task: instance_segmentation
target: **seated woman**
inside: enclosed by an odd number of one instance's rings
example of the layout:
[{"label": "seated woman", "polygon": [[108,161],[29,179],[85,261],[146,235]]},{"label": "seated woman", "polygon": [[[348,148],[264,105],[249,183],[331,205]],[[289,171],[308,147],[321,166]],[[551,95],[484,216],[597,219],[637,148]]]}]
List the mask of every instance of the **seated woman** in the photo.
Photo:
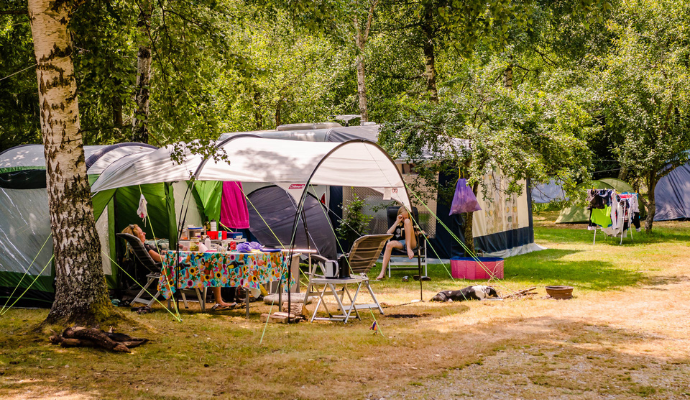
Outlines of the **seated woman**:
[{"label": "seated woman", "polygon": [[[155,262],[162,262],[162,257],[154,248],[146,243],[145,233],[137,224],[131,224],[121,232],[136,236],[143,244],[149,254]],[[213,287],[214,298],[216,303],[213,308],[214,310],[221,309],[226,309],[234,307],[237,303],[228,303],[224,302],[221,296],[221,287]],[[128,248],[128,253],[132,250]]]},{"label": "seated woman", "polygon": [[405,207],[400,207],[397,214],[396,222],[388,229],[387,233],[395,235],[387,244],[384,253],[382,264],[382,268],[380,273],[376,280],[380,280],[384,279],[387,267],[390,260],[393,249],[401,250],[406,249],[407,255],[411,260],[414,256],[414,250],[417,246],[417,240],[414,228],[409,214]]},{"label": "seated woman", "polygon": [[[162,258],[153,246],[147,245],[145,235],[147,234],[136,224],[131,224],[123,230],[122,233],[126,233],[132,235],[136,237],[140,240],[151,257],[155,262],[162,262]],[[127,253],[132,251],[128,245],[127,249]]]}]

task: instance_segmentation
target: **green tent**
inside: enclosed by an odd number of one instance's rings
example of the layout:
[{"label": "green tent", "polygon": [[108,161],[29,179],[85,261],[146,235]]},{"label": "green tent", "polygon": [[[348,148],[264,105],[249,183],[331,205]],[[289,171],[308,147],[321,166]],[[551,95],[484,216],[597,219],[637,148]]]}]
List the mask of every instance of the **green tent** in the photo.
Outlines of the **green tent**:
[{"label": "green tent", "polygon": [[[556,223],[589,223],[589,211],[583,206],[572,206],[562,210],[560,213]],[[592,181],[591,187],[582,187],[583,191],[590,188],[597,189],[615,189],[617,193],[634,192],[634,189],[627,183],[621,180],[614,178],[602,178],[604,179]]]},{"label": "green tent", "polygon": [[[42,145],[23,145],[0,152],[0,304],[11,303],[28,288],[26,292],[17,305],[26,306],[50,307],[54,297],[54,269],[50,261],[53,253],[47,192],[46,187],[45,162]],[[117,288],[120,280],[119,268],[112,261],[119,262],[118,249],[122,248],[122,243],[117,243],[115,233],[122,231],[129,223],[136,223],[147,233],[147,237],[169,238],[174,246],[177,235],[176,219],[183,207],[182,200],[188,187],[187,182],[149,184],[101,192],[92,197],[95,217],[103,254],[103,268],[109,288]],[[132,154],[152,151],[156,147],[137,143],[125,143],[111,146],[88,146],[84,148],[90,183],[94,182],[102,171],[114,161]],[[217,182],[199,185],[194,195],[187,196],[187,201],[191,206],[187,215],[188,224],[199,224],[206,220],[205,215],[215,215],[220,213],[220,199]],[[141,194],[146,198],[149,217],[145,223],[136,215]]]}]

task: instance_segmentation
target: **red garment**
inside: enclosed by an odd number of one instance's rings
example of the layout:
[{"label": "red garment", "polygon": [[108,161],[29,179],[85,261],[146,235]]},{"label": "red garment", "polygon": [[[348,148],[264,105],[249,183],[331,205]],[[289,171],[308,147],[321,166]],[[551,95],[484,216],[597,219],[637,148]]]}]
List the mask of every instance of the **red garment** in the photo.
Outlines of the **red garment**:
[{"label": "red garment", "polygon": [[235,229],[249,229],[249,218],[247,204],[242,188],[241,182],[223,182],[223,188],[221,200],[221,204],[220,221],[224,226]]}]

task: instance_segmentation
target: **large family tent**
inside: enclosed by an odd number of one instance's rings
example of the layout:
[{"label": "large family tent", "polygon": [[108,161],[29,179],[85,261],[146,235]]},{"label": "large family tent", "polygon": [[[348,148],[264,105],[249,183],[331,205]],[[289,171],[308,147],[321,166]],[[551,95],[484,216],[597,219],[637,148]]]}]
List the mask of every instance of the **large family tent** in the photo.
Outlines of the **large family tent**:
[{"label": "large family tent", "polygon": [[339,143],[311,142],[300,142],[276,139],[266,139],[251,135],[239,135],[217,142],[216,154],[222,153],[226,158],[206,159],[185,149],[179,162],[172,161],[171,156],[175,151],[174,146],[169,146],[125,160],[116,161],[106,168],[92,187],[92,192],[97,193],[124,187],[154,183],[184,181],[192,177],[199,181],[232,181],[254,183],[272,183],[282,188],[302,205],[311,185],[329,185],[369,187],[406,205],[410,205],[406,189],[399,172],[385,151],[374,143],[360,139]]},{"label": "large family tent", "polygon": [[[505,196],[498,190],[492,190],[486,198],[482,192],[478,196],[483,211],[474,213],[473,222],[473,232],[476,249],[492,256],[505,257],[541,249],[534,241],[530,189],[525,183],[521,196]],[[306,124],[285,125],[271,131],[242,132],[226,133],[221,136],[221,140],[241,135],[251,134],[265,138],[310,142],[341,142],[354,139],[367,140],[376,143],[380,126],[372,123],[363,126],[343,127],[336,123]],[[434,251],[430,250],[430,255],[445,258],[464,254],[462,247],[444,227],[436,219],[435,215],[458,237],[463,238],[462,218],[455,216],[449,216],[449,207],[435,198],[423,205],[411,194],[411,202],[417,207],[419,214],[419,224],[430,237],[430,243]],[[321,199],[323,193],[333,226],[338,226],[343,215],[343,204],[347,205],[356,196],[365,200],[365,212],[373,217],[369,225],[369,233],[381,233],[387,230],[386,206],[392,203],[388,200],[382,200],[380,193],[365,187],[334,186],[315,188],[320,191],[317,197]],[[395,161],[396,166],[408,185],[416,179],[413,166],[402,158]],[[443,183],[457,180],[458,176],[441,174],[438,179]],[[494,188],[504,183],[494,181],[493,176],[486,176],[487,182],[491,182]]]},{"label": "large family tent", "polygon": [[[54,271],[50,262],[53,252],[47,190],[44,151],[43,145],[24,145],[12,148],[0,153],[0,303],[4,304],[12,293],[15,300],[31,284],[30,288],[17,304],[25,306],[37,306],[50,307],[54,297]],[[98,173],[111,162],[124,156],[152,151],[156,147],[140,144],[126,143],[112,146],[85,146],[84,151],[90,180],[94,182]],[[102,206],[103,216],[96,221],[103,252],[114,257],[115,246],[113,221],[115,217],[115,207]],[[104,257],[104,271],[111,287],[115,285],[117,277],[108,258]],[[118,212],[122,212],[129,201],[122,201]]]},{"label": "large family tent", "polygon": [[[561,211],[555,223],[585,223],[589,222],[589,211],[586,210],[585,206],[572,206],[566,208]],[[582,190],[586,190],[590,188],[595,189],[615,189],[617,193],[626,193],[624,192],[634,193],[634,189],[628,183],[616,178],[605,178],[592,181],[591,187],[582,187]]]},{"label": "large family tent", "polygon": [[673,220],[686,220],[690,219],[690,162],[676,168],[658,181],[655,190],[655,196],[656,212],[654,218],[655,221]]},{"label": "large family tent", "polygon": [[[92,190],[97,195],[121,188],[149,184],[180,181],[194,177],[195,185],[201,182],[240,182],[248,196],[250,212],[255,215],[252,221],[252,230],[266,245],[301,246],[308,244],[326,255],[334,256],[336,252],[329,219],[320,199],[325,199],[325,193],[320,195],[315,189],[329,186],[366,187],[379,193],[379,197],[397,201],[408,206],[410,202],[403,179],[395,164],[379,146],[367,140],[357,139],[344,142],[300,142],[292,140],[270,139],[249,135],[237,135],[216,143],[216,154],[224,154],[226,158],[206,159],[185,149],[179,162],[172,161],[173,145],[149,153],[112,163],[92,186]],[[305,225],[296,215],[302,215],[302,209],[306,218],[309,240],[305,231],[300,239],[300,228]],[[253,190],[247,189],[254,185],[259,186]],[[292,237],[296,228],[297,238]]]}]

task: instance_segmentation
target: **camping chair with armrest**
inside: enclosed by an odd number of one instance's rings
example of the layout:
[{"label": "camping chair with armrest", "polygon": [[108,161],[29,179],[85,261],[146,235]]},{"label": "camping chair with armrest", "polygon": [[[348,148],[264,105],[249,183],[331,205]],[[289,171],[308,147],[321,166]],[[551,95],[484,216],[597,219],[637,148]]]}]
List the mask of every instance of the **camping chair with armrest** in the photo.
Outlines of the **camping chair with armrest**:
[{"label": "camping chair with armrest", "polygon": [[[390,279],[392,270],[417,270],[421,280],[422,272],[422,265],[424,269],[423,277],[428,275],[427,268],[427,242],[425,234],[419,227],[418,222],[419,221],[418,212],[416,207],[412,207],[412,218],[413,226],[418,226],[416,238],[417,246],[413,250],[416,260],[410,260],[407,256],[406,249],[394,249],[392,253],[388,266],[388,276]],[[388,226],[392,226],[396,221],[399,207],[387,207],[387,214]]]},{"label": "camping chair with armrest", "polygon": [[[117,233],[116,236],[125,240],[132,250],[135,256],[149,272],[146,276],[147,278],[147,283],[135,297],[131,302],[132,303],[138,302],[149,306],[155,302],[157,297],[160,295],[160,291],[157,291],[150,300],[145,300],[142,296],[146,293],[149,286],[160,279],[162,264],[154,261],[141,241],[136,236],[125,233]],[[195,289],[201,309],[205,311],[205,303],[202,299],[201,294],[198,289]],[[187,302],[185,294],[181,290],[185,308],[188,308]]]},{"label": "camping chair with armrest", "polygon": [[[376,263],[386,243],[393,236],[389,234],[364,235],[355,240],[349,253],[341,255],[338,260],[330,260],[318,255],[311,255],[319,263],[319,267],[323,269],[324,264],[333,263],[342,267],[349,269],[349,278],[328,278],[323,275],[316,275],[316,267],[310,268],[309,279],[304,304],[307,304],[310,296],[318,296],[319,298],[310,321],[319,320],[340,321],[347,322],[354,311],[357,318],[361,319],[357,309],[366,309],[377,308],[382,315],[383,310],[370,285],[367,273]],[[374,302],[370,304],[355,304],[362,284],[366,287]],[[325,304],[324,296],[334,296],[342,314],[333,315]],[[316,314],[322,305],[330,317],[317,319]],[[353,297],[347,288],[347,284],[357,284]],[[342,303],[346,294],[350,302],[346,305]],[[323,289],[319,291],[313,289],[323,285]],[[336,285],[343,285],[340,290],[336,290]]]}]

